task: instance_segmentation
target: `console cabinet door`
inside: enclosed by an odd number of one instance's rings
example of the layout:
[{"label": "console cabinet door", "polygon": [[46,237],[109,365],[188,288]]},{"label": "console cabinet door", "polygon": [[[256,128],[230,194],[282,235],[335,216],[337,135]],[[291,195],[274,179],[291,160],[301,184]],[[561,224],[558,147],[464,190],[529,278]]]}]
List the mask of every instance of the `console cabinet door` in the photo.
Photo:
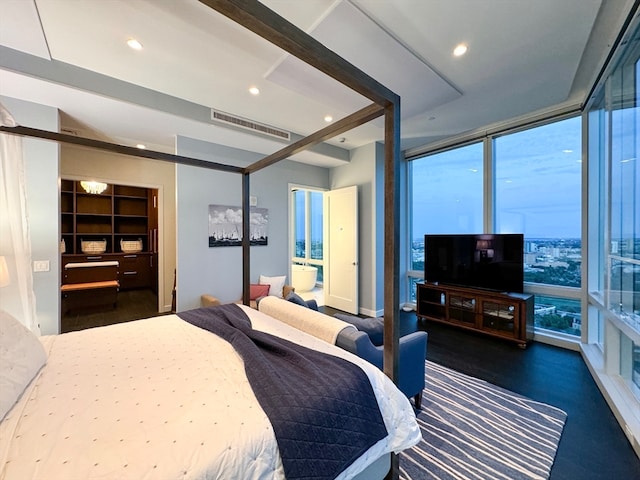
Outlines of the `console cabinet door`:
[{"label": "console cabinet door", "polygon": [[448,317],[450,321],[473,327],[476,327],[476,298],[472,296],[458,293],[449,293],[448,310]]},{"label": "console cabinet door", "polygon": [[493,299],[488,300],[480,299],[480,308],[481,328],[510,338],[519,338],[519,323],[520,313],[519,311],[520,303]]}]

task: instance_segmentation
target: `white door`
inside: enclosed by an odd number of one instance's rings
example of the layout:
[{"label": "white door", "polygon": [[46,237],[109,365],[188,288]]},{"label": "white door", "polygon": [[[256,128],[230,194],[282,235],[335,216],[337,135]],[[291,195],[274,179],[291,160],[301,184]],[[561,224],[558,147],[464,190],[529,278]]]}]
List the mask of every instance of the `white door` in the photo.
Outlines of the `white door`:
[{"label": "white door", "polygon": [[358,221],[357,186],[352,186],[325,193],[324,201],[325,223],[325,246],[324,285],[325,305],[354,314],[358,314],[359,307],[358,288],[359,269],[358,250]]}]

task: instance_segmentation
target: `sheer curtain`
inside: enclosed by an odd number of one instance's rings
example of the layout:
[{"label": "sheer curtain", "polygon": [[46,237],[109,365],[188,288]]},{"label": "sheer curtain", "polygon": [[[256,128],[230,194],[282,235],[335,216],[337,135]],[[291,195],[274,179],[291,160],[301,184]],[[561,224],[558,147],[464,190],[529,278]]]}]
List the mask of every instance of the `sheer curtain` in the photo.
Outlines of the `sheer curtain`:
[{"label": "sheer curtain", "polygon": [[[32,261],[28,214],[26,206],[25,164],[23,154],[22,137],[0,133],[0,257],[4,257],[7,267],[7,274],[0,285],[0,309],[5,310],[19,320],[34,333],[40,334],[40,329],[36,314],[36,302],[33,288]],[[13,127],[17,125],[13,118],[4,105],[0,102],[0,125]]]}]

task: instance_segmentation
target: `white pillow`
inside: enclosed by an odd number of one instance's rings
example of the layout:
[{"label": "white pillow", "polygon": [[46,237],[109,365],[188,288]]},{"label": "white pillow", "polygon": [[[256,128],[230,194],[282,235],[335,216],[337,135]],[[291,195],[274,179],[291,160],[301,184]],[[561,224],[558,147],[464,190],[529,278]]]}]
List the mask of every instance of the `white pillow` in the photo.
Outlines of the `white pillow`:
[{"label": "white pillow", "polygon": [[42,344],[36,336],[16,319],[7,312],[0,310],[0,420],[4,418],[8,412],[18,400],[31,381],[46,362],[47,356]]},{"label": "white pillow", "polygon": [[282,276],[267,277],[260,274],[259,283],[265,285],[270,285],[269,294],[276,297],[283,298],[283,288],[285,284],[286,279],[286,275]]}]

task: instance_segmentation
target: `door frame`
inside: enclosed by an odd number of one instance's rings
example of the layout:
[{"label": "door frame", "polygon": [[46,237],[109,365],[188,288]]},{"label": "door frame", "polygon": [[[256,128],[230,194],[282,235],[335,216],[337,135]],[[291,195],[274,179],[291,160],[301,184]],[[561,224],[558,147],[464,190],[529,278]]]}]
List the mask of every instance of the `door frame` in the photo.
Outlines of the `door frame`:
[{"label": "door frame", "polygon": [[[295,183],[288,183],[288,248],[287,252],[288,258],[288,271],[290,284],[293,284],[291,265],[294,263],[294,257],[296,237],[295,232],[295,220],[293,198],[293,192],[296,190],[312,191],[324,193],[328,191],[326,188],[304,185]],[[324,200],[323,203],[323,258],[321,261],[315,260],[310,260],[306,262],[310,265],[321,265],[323,268],[323,273],[326,266],[326,251],[324,248],[325,240],[324,235],[324,231],[326,219],[324,209]]]}]

